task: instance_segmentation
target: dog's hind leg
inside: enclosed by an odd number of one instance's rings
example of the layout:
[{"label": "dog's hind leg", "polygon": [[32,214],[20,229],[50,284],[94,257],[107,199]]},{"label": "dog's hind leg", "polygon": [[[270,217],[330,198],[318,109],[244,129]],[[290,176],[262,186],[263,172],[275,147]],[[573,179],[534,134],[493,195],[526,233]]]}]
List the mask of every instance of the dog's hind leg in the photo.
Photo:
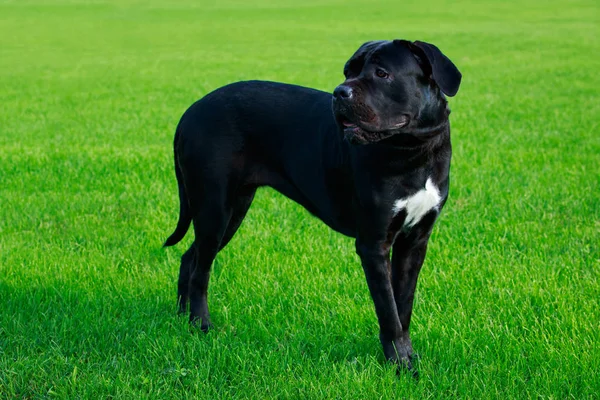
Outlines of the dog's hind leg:
[{"label": "dog's hind leg", "polygon": [[232,213],[225,233],[221,241],[219,251],[225,247],[233,237],[239,228],[248,211],[255,196],[256,188],[252,187],[239,193],[233,202]]},{"label": "dog's hind leg", "polygon": [[182,314],[186,312],[187,305],[189,298],[189,287],[190,275],[194,265],[195,249],[193,243],[189,249],[185,252],[181,258],[181,262],[178,283],[178,313]]},{"label": "dog's hind leg", "polygon": [[193,218],[194,229],[195,233],[193,267],[190,274],[188,291],[190,306],[190,321],[193,325],[199,323],[202,330],[207,331],[211,325],[207,301],[207,293],[211,267],[225,233],[232,212],[218,196],[210,196],[210,199],[204,200],[199,208],[193,207],[198,210]]},{"label": "dog's hind leg", "polygon": [[[196,239],[189,251],[192,256],[193,265],[189,279],[188,291],[190,304],[190,321],[194,324],[200,323],[201,330],[206,331],[211,327],[210,317],[208,308],[207,297],[211,266],[217,254],[231,239],[241,224],[252,202],[255,192],[255,188],[237,196],[232,202],[218,202],[216,197],[211,196],[212,200],[204,202],[199,211],[193,219]],[[187,278],[182,258],[182,268],[180,272],[180,283]],[[180,298],[180,312],[182,303]],[[185,310],[185,302],[182,309]]]},{"label": "dog's hind leg", "polygon": [[[233,205],[230,214],[231,216],[224,234],[221,240],[218,251],[225,247],[232,238],[240,226],[250,207],[254,197],[256,189],[252,188],[241,193],[232,201]],[[194,242],[181,258],[181,262],[178,283],[178,311],[180,314],[185,313],[189,299],[191,273],[196,270],[196,251]],[[197,270],[195,274],[205,274],[208,276],[200,278],[200,282],[206,280],[206,288],[208,285],[209,273],[204,266],[202,270]],[[206,306],[206,315],[208,318],[208,312]]]}]

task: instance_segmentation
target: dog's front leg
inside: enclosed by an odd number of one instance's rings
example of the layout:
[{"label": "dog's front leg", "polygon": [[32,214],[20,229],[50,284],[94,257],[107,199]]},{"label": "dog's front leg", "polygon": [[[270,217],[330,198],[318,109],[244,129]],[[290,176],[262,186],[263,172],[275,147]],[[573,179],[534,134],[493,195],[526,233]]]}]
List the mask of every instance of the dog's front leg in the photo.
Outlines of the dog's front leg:
[{"label": "dog's front leg", "polygon": [[391,361],[410,368],[410,359],[403,342],[403,331],[398,313],[391,283],[390,268],[389,246],[382,241],[369,242],[358,238],[356,244],[356,249],[362,264],[371,296],[373,300],[380,328],[380,339],[385,357]]},{"label": "dog's front leg", "polygon": [[393,245],[391,268],[391,276],[393,292],[400,322],[403,330],[400,342],[401,348],[399,352],[406,355],[408,361],[412,358],[413,350],[409,332],[414,300],[415,291],[420,270],[424,262],[426,254],[428,242],[436,215],[432,214],[421,225],[416,227],[407,235],[402,235],[398,237]]},{"label": "dog's front leg", "polygon": [[427,246],[427,239],[422,239],[415,243],[409,244],[399,240],[393,245],[392,264],[392,283],[393,291],[399,318],[403,329],[400,340],[398,352],[405,356],[409,367],[411,366],[410,361],[413,355],[413,349],[409,333],[414,297],[418,276],[425,257]]}]

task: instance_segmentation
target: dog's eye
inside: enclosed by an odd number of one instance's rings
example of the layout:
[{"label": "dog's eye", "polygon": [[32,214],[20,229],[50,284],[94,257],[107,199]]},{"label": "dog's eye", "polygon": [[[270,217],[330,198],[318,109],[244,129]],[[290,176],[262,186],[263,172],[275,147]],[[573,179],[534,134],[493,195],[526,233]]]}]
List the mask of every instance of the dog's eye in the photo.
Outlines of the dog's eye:
[{"label": "dog's eye", "polygon": [[389,76],[389,74],[385,71],[383,69],[377,68],[375,72],[376,76],[380,78],[388,78]]}]

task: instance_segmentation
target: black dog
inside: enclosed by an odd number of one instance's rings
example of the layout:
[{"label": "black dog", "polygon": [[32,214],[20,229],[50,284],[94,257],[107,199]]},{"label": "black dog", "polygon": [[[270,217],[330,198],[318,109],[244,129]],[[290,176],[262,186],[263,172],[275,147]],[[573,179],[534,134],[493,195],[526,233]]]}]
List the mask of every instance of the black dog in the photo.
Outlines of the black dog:
[{"label": "black dog", "polygon": [[279,83],[255,81],[235,83],[216,90],[194,104],[185,112],[177,128],[174,143],[175,169],[179,187],[180,213],[176,230],[166,241],[165,246],[173,245],[182,240],[193,220],[195,241],[182,257],[178,284],[179,310],[184,313],[189,300],[190,320],[206,331],[210,326],[207,296],[210,268],[217,253],[230,241],[246,215],[258,187],[267,185],[299,203],[333,229],[356,240],[356,250],[361,260],[380,326],[380,338],[385,356],[391,361],[411,368],[412,347],[409,334],[414,292],[434,222],[447,199],[451,153],[449,115],[445,95],[454,96],[460,86],[461,74],[452,62],[433,44],[396,40],[364,43],[344,66],[345,81],[331,94],[307,88]]}]

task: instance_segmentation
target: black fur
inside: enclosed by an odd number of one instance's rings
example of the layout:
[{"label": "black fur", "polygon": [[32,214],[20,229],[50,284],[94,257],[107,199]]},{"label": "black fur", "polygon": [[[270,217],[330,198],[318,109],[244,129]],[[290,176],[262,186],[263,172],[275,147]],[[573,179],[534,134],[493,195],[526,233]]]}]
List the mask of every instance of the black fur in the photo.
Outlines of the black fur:
[{"label": "black fur", "polygon": [[[334,230],[354,238],[379,320],[381,341],[385,356],[392,361],[410,368],[413,354],[409,331],[415,287],[433,225],[448,195],[451,150],[447,103],[443,93],[454,96],[462,78],[453,63],[431,44],[396,40],[364,43],[343,68],[346,79],[332,94],[308,88],[279,83],[258,81],[238,82],[216,90],[194,104],[185,112],[177,128],[174,145],[176,173],[180,197],[180,216],[176,231],[166,240],[165,247],[179,243],[193,221],[195,241],[182,258],[179,282],[179,306],[182,313],[190,303],[190,320],[205,330],[211,326],[206,297],[211,265],[218,251],[228,243],[242,222],[258,187],[269,186],[299,203]],[[407,211],[394,212],[394,203],[423,189],[428,178],[439,190],[441,202],[412,227],[406,224]]]}]

